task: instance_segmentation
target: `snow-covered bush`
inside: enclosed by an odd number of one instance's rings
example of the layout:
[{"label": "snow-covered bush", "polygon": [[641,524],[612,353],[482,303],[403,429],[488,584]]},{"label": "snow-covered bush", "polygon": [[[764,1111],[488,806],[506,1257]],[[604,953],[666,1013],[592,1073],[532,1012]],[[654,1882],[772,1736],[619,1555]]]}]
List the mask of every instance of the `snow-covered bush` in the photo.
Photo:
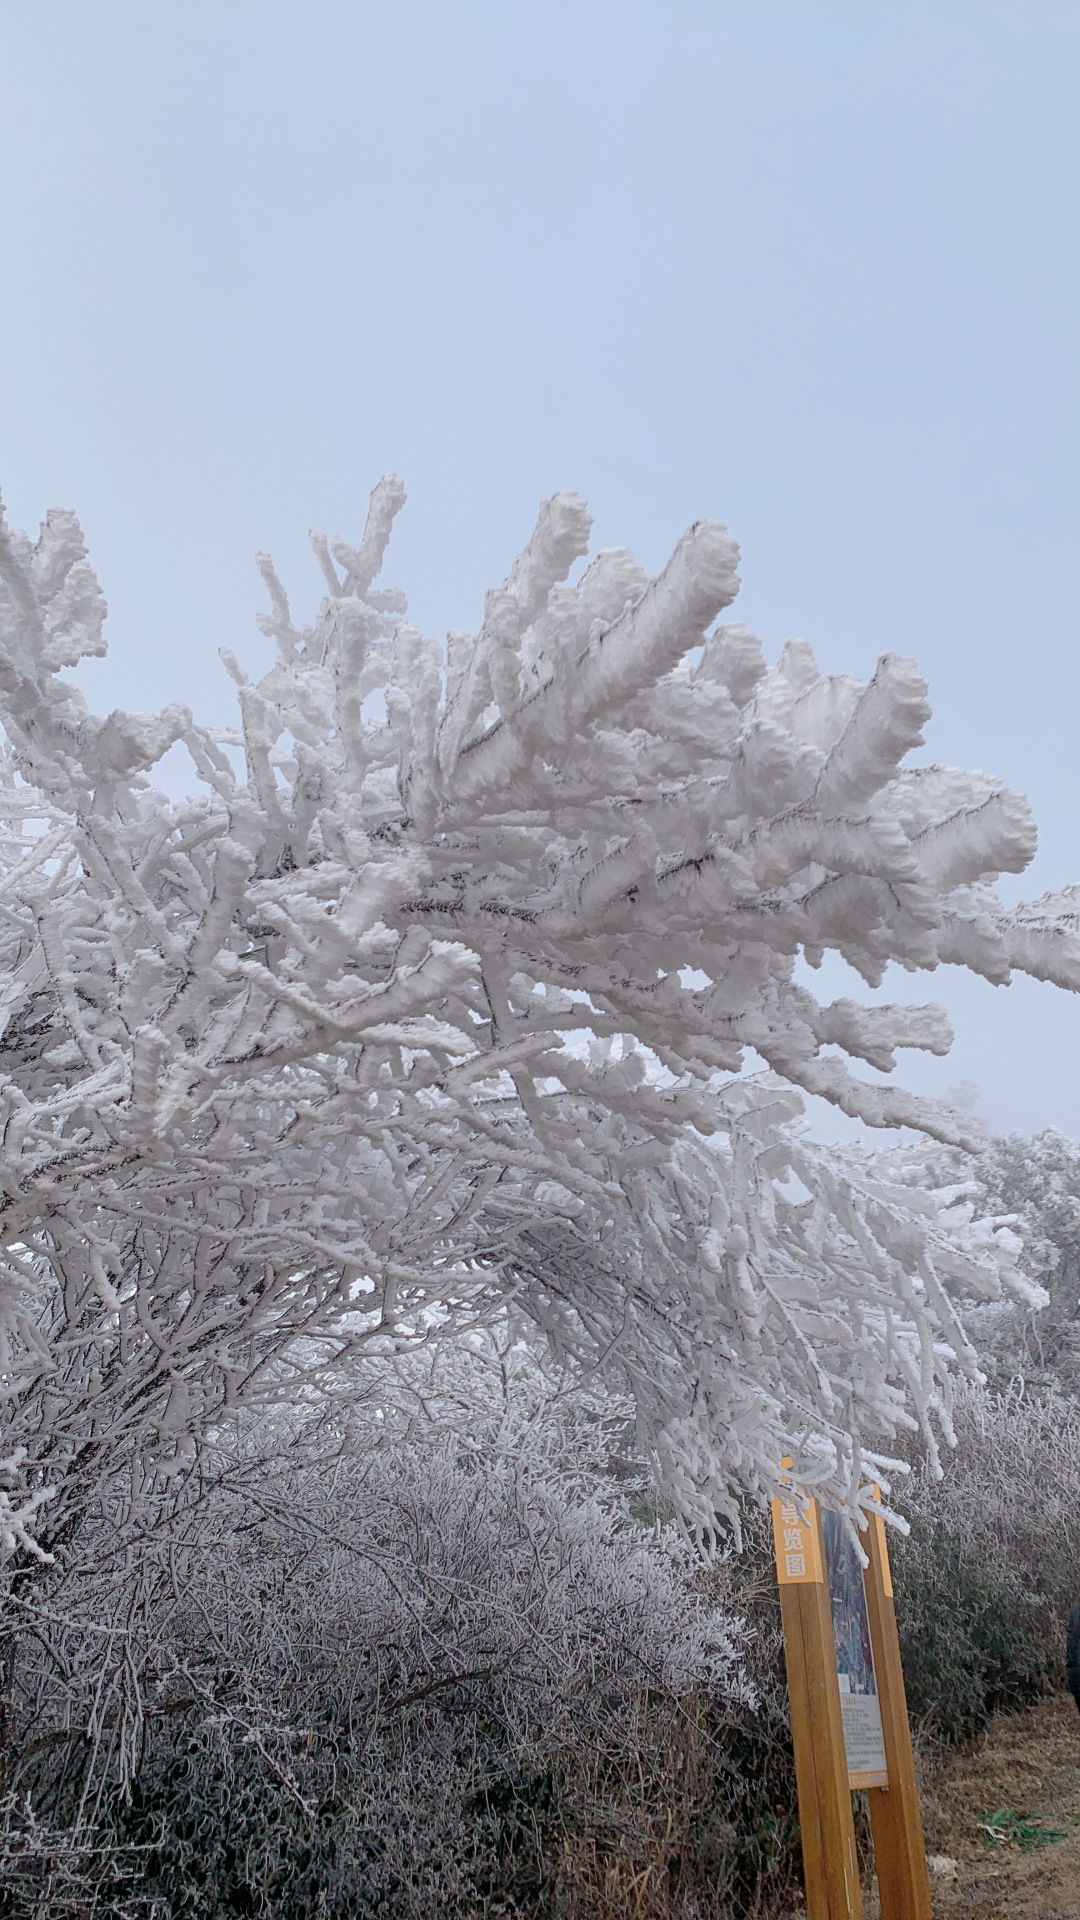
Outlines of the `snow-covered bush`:
[{"label": "snow-covered bush", "polygon": [[240,1911],[297,1919],[365,1914],[424,1920],[513,1912],[604,1913],[604,1885],[663,1882],[666,1903],[672,1861],[682,1855],[689,1899],[692,1830],[710,1739],[745,1695],[724,1567],[703,1568],[680,1532],[644,1512],[650,1497],[641,1464],[626,1454],[627,1412],[540,1396],[534,1378],[510,1380],[495,1411],[490,1349],[410,1380],[416,1394],[470,1413],[467,1430],[410,1437],[402,1420],[333,1449],[325,1431],[321,1464],[274,1443],[275,1466],[246,1446],[218,1459],[216,1479],[136,1561],[106,1528],[6,1608],[9,1803],[0,1884],[4,1912],[65,1916],[87,1911],[207,1919]]},{"label": "snow-covered bush", "polygon": [[1059,1132],[1047,1130],[1032,1138],[1016,1134],[994,1140],[963,1169],[975,1189],[979,1211],[1014,1216],[1023,1243],[1022,1268],[1048,1295],[1046,1306],[1035,1312],[1012,1298],[970,1311],[965,1319],[983,1365],[1003,1388],[1018,1375],[1032,1388],[1056,1388],[1064,1393],[1080,1394],[1080,1146]]},{"label": "snow-covered bush", "polygon": [[[613,1920],[636,1898],[642,1915],[704,1920],[754,1900],[778,1907],[798,1871],[798,1833],[777,1596],[767,1515],[745,1503],[742,1552],[708,1569],[660,1516],[646,1473],[631,1451],[630,1409],[580,1395],[542,1399],[533,1359],[476,1345],[470,1355],[408,1357],[366,1408],[348,1408],[348,1430],[321,1423],[321,1460],[293,1416],[263,1415],[171,1489],[171,1522],[133,1555],[127,1527],[87,1526],[54,1565],[9,1589],[3,1613],[9,1797],[0,1850],[0,1899],[15,1916],[103,1911],[119,1920],[164,1920],[258,1898],[268,1914],[570,1915],[575,1920]],[[915,1718],[930,1741],[976,1729],[996,1705],[1020,1702],[1054,1673],[1080,1548],[1080,1444],[1072,1405],[960,1389],[956,1417],[959,1445],[939,1482],[920,1460],[899,1495],[913,1532],[892,1546],[906,1677]]]},{"label": "snow-covered bush", "polygon": [[[314,623],[299,627],[266,559],[275,663],[254,682],[231,660],[240,726],[206,726],[175,704],[152,716],[94,716],[64,670],[103,648],[104,604],[72,514],[50,513],[38,540],[0,536],[0,986],[0,1160],[6,1196],[0,1252],[0,1379],[10,1431],[12,1540],[58,1552],[95,1503],[126,1497],[135,1532],[211,1430],[238,1409],[359,1393],[357,1361],[515,1314],[558,1360],[634,1394],[640,1437],[684,1512],[706,1526],[738,1485],[771,1487],[785,1452],[823,1493],[856,1495],[899,1427],[947,1412],[951,1355],[970,1363],[948,1291],[993,1295],[1014,1284],[1014,1243],[957,1206],[808,1142],[794,1126],[805,1089],[866,1120],[967,1140],[967,1118],[852,1072],[851,1060],[891,1069],[896,1047],[947,1048],[942,1010],[814,1000],[795,968],[833,949],[875,987],[890,960],[916,971],[950,961],[1004,982],[1013,966],[1075,988],[1080,971],[1074,892],[1006,912],[993,875],[1023,868],[1035,843],[1026,804],[986,775],[905,765],[929,710],[913,663],[886,655],[868,682],[820,673],[806,644],[790,641],[771,668],[744,626],[712,624],[736,593],[736,547],[722,526],[698,522],[653,580],[621,549],[602,552],[576,576],[590,522],[576,495],[554,495],[474,635],[451,634],[447,654],[408,623],[400,593],[375,588],[402,489],[380,482],[360,545],[314,540],[327,591]],[[145,777],[174,742],[188,747],[201,795],[175,805]]]},{"label": "snow-covered bush", "polygon": [[891,1549],[910,1711],[931,1736],[954,1738],[976,1731],[998,1707],[1017,1705],[1050,1683],[1061,1684],[1066,1618],[1080,1599],[1080,1425],[1075,1398],[1055,1392],[1035,1396],[1021,1387],[999,1393],[965,1385],[957,1409],[958,1445],[941,1482],[922,1463],[904,1488],[901,1503],[912,1530]]}]

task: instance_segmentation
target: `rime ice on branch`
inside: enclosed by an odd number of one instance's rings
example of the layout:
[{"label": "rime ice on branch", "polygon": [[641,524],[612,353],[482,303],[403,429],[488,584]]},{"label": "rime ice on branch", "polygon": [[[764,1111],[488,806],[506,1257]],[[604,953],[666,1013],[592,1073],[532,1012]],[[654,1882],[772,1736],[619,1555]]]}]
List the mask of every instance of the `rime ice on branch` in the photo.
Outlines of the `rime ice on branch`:
[{"label": "rime ice on branch", "polygon": [[[697,523],[652,581],[624,550],[603,551],[570,584],[590,523],[577,496],[555,495],[473,636],[452,635],[447,656],[408,623],[401,594],[374,588],[403,490],[383,480],[358,548],[314,538],[327,590],[315,623],[298,628],[270,561],[260,557],[277,660],[257,683],[225,656],[239,695],[238,730],[198,725],[186,709],[96,718],[61,670],[102,649],[104,605],[72,515],[51,514],[36,545],[5,533],[0,551],[0,711],[3,723],[0,1106],[4,1195],[0,1377],[25,1484],[58,1486],[49,1526],[119,1467],[140,1486],[183,1469],[224,1409],[353,1392],[365,1355],[441,1338],[508,1311],[542,1335],[560,1360],[631,1383],[644,1435],[685,1512],[705,1520],[737,1484],[770,1485],[784,1451],[827,1493],[857,1487],[900,1423],[947,1414],[950,1354],[973,1364],[947,1296],[1017,1286],[1014,1239],[954,1195],[924,1192],[882,1161],[815,1148],[794,1125],[803,1088],[868,1121],[963,1141],[964,1118],[857,1076],[849,1060],[891,1070],[898,1046],[945,1051],[951,1038],[941,1009],[819,1002],[795,979],[795,958],[839,951],[873,987],[891,959],[913,970],[953,961],[1004,982],[1012,968],[1080,986],[1076,893],[1006,912],[992,880],[1027,863],[1035,840],[1025,802],[982,774],[903,766],[929,711],[912,663],[885,655],[868,683],[820,674],[808,646],[791,641],[771,668],[745,627],[713,623],[736,595],[736,546],[720,525]],[[144,776],[175,741],[189,748],[203,796],[173,805]]]}]

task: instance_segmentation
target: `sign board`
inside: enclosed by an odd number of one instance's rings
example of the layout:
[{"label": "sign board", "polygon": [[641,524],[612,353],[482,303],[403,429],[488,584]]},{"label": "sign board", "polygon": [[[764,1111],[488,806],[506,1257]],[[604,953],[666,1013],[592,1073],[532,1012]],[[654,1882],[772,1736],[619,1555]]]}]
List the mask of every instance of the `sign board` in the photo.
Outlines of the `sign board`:
[{"label": "sign board", "polygon": [[773,1501],[772,1506],[777,1570],[780,1584],[821,1583],[824,1578],[822,1558],[820,1525],[816,1500],[798,1502],[793,1494]]},{"label": "sign board", "polygon": [[824,1560],[829,1592],[849,1786],[854,1789],[889,1785],[881,1715],[863,1574],[851,1536],[838,1512],[826,1511],[822,1517]]},{"label": "sign board", "polygon": [[860,1920],[862,1908],[850,1789],[867,1787],[882,1920],[933,1920],[883,1518],[871,1505],[867,1529],[859,1535],[869,1562],[864,1570],[842,1515],[825,1514],[794,1482],[792,1459],[783,1459],[780,1495],[771,1504],[784,1636],[808,1920]]},{"label": "sign board", "polygon": [[780,1587],[824,1583],[828,1589],[849,1788],[887,1787],[888,1777],[877,1683],[862,1569],[850,1536],[839,1513],[821,1513],[818,1503],[793,1490],[773,1502],[774,1545]]}]

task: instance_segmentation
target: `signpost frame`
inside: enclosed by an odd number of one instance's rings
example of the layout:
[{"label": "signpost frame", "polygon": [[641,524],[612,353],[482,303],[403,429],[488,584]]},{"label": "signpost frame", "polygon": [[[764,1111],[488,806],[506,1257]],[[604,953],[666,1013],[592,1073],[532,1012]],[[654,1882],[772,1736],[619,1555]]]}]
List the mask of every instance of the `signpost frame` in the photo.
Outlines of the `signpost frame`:
[{"label": "signpost frame", "polygon": [[[791,1482],[772,1507],[801,1829],[808,1920],[863,1920],[851,1801],[852,1789],[867,1784],[865,1774],[850,1772],[845,1745],[834,1624],[820,1508]],[[867,1787],[882,1920],[932,1920],[929,1885],[883,1517],[871,1511],[859,1536],[868,1561],[863,1580],[887,1783]]]}]

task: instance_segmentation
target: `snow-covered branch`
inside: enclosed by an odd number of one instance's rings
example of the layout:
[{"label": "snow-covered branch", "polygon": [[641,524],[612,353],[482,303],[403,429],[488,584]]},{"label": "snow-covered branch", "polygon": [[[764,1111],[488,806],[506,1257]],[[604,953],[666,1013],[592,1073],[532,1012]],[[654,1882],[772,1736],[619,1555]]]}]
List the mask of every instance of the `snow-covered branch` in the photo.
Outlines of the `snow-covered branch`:
[{"label": "snow-covered branch", "polygon": [[[861,1479],[864,1449],[908,1417],[946,1408],[948,1350],[965,1351],[946,1290],[1011,1285],[1013,1242],[899,1180],[812,1148],[794,1127],[802,1088],[877,1126],[911,1125],[951,1143],[970,1139],[966,1118],[856,1074],[852,1060],[890,1069],[896,1047],[948,1048],[941,1009],[818,1003],[796,977],[796,960],[835,949],[874,987],[891,960],[915,971],[954,961],[1003,981],[1012,967],[1080,986],[1080,891],[1008,913],[992,882],[1030,859],[1035,835],[1025,803],[984,775],[904,766],[930,710],[914,664],[886,655],[868,682],[821,674],[807,645],[790,641],[771,668],[745,627],[713,624],[737,592],[736,546],[721,526],[694,525],[654,581],[624,551],[603,551],[572,581],[590,523],[576,495],[555,495],[472,639],[453,635],[447,655],[408,623],[401,594],[374,588],[403,490],[391,479],[376,487],[360,546],[314,540],[327,591],[315,621],[298,627],[270,561],[260,556],[277,659],[256,683],[229,657],[240,728],[206,727],[178,704],[152,716],[94,716],[63,669],[102,649],[103,602],[72,515],[50,514],[37,543],[5,532],[0,543],[0,711],[7,740],[0,789],[0,1176],[3,1182],[0,1379],[13,1435],[44,1485],[92,1487],[122,1459],[137,1485],[182,1471],[222,1414],[255,1402],[345,1391],[363,1355],[436,1339],[508,1312],[525,1316],[577,1369],[612,1370],[634,1386],[645,1434],[687,1511],[704,1519],[734,1479],[766,1485],[792,1450],[837,1494]],[[145,776],[174,742],[189,748],[201,796],[173,804]]]}]

